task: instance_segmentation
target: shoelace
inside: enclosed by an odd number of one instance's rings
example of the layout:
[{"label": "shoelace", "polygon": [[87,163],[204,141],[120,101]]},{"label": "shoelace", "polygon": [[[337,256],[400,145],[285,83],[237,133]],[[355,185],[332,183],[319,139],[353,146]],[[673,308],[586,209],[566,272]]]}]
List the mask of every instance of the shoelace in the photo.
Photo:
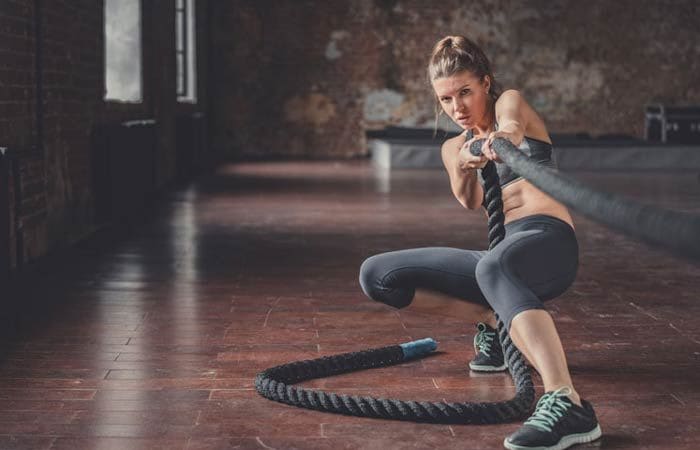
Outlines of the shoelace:
[{"label": "shoelace", "polygon": [[493,332],[486,331],[486,326],[481,322],[477,325],[479,332],[476,334],[474,344],[478,351],[484,353],[488,358],[490,355],[490,353],[492,342],[496,334]]},{"label": "shoelace", "polygon": [[562,398],[572,393],[571,389],[567,385],[554,391],[548,392],[543,395],[537,403],[535,411],[532,416],[525,421],[524,425],[531,425],[544,431],[551,432],[554,425],[565,413],[571,407],[570,403],[565,402]]}]

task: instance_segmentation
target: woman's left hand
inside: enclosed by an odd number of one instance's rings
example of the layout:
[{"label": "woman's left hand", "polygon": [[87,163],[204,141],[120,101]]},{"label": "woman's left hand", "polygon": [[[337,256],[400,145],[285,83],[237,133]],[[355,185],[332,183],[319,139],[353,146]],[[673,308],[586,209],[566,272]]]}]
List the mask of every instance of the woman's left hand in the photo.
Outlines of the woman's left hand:
[{"label": "woman's left hand", "polygon": [[521,139],[513,133],[498,130],[490,133],[482,146],[482,154],[491,160],[501,163],[503,162],[500,158],[496,153],[492,147],[493,142],[495,138],[504,138],[508,140],[512,143],[517,146],[519,145]]}]

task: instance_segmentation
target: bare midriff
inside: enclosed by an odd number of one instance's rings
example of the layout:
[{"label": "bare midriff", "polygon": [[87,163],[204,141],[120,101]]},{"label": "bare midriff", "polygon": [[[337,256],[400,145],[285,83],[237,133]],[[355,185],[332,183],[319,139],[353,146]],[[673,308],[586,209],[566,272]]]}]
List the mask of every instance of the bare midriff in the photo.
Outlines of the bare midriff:
[{"label": "bare midriff", "polygon": [[[566,206],[545,193],[523,178],[519,178],[501,187],[504,217],[504,224],[528,216],[540,214],[551,216],[559,219],[569,224],[575,230],[572,218]],[[551,140],[540,117],[528,106],[525,111],[531,124],[528,128],[523,138],[536,139],[551,146]],[[455,142],[457,149],[466,142],[467,129]],[[482,134],[481,139],[487,136]]]},{"label": "bare midriff", "polygon": [[575,230],[574,224],[566,206],[540,190],[525,179],[521,178],[503,187],[502,192],[503,209],[505,218],[503,223],[508,223],[515,220],[532,215],[541,214],[552,216],[560,219],[571,225],[571,227]]}]

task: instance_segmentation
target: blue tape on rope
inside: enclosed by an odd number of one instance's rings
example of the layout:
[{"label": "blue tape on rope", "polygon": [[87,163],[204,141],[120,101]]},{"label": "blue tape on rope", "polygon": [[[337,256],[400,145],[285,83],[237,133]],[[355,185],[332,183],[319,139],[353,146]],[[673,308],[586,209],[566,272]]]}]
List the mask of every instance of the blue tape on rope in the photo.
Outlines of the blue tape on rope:
[{"label": "blue tape on rope", "polygon": [[418,340],[401,344],[400,345],[404,355],[404,359],[409,359],[421,357],[437,349],[437,343],[431,338],[426,338]]}]

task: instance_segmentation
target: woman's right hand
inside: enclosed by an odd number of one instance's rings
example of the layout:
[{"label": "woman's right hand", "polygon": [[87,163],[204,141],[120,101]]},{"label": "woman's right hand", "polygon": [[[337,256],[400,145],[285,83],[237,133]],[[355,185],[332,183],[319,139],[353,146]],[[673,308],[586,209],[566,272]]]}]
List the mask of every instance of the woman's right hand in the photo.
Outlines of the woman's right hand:
[{"label": "woman's right hand", "polygon": [[463,144],[459,151],[457,165],[459,169],[465,172],[476,169],[481,169],[488,163],[489,159],[482,154],[481,156],[476,156],[472,155],[469,149],[472,143],[478,139],[476,138],[472,138]]}]

